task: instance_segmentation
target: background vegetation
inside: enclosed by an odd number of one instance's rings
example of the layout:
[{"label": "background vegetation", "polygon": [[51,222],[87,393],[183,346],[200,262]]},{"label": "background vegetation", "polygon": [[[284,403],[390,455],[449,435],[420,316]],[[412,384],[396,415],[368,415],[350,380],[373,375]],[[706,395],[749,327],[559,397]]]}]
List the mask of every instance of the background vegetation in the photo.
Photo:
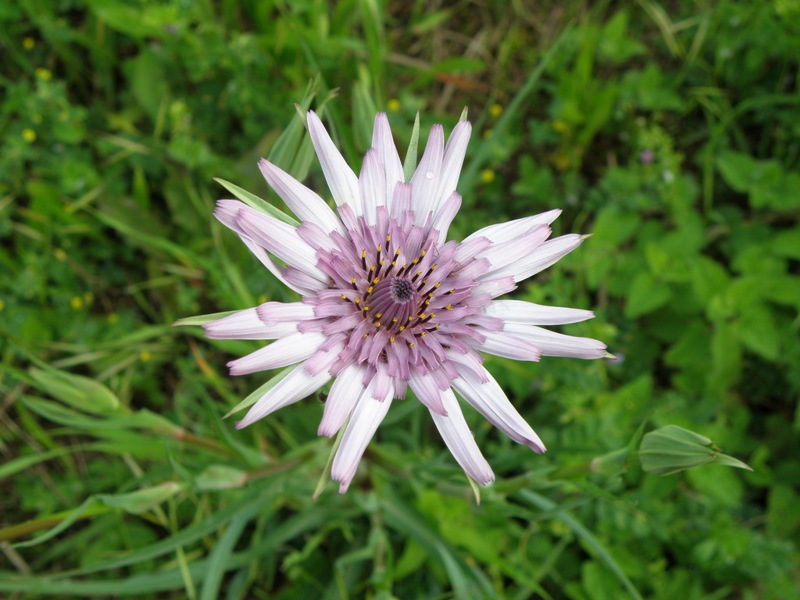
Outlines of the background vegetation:
[{"label": "background vegetation", "polygon": [[[15,598],[44,595],[221,598],[620,598],[797,598],[800,464],[798,396],[800,392],[800,118],[800,4],[795,0],[568,2],[231,1],[22,0],[1,3],[0,188],[0,487],[0,594]],[[551,359],[532,366],[491,358],[488,365],[551,450],[545,457],[531,454],[470,413],[475,434],[499,477],[478,505],[422,407],[412,400],[392,407],[349,493],[341,498],[331,483],[312,500],[331,442],[314,436],[322,404],[311,398],[238,433],[223,416],[266,378],[228,378],[225,361],[254,348],[249,342],[207,342],[198,331],[170,326],[178,318],[291,298],[210,215],[214,200],[229,194],[212,181],[219,176],[276,202],[256,169],[257,156],[269,156],[323,193],[328,193],[292,106],[302,100],[321,110],[350,163],[359,169],[375,110],[388,110],[399,147],[407,146],[414,116],[451,127],[467,105],[475,128],[460,189],[466,201],[451,234],[458,238],[485,224],[561,207],[560,230],[595,234],[583,247],[515,292],[520,299],[596,310],[596,320],[564,329],[604,340],[620,359],[612,363]],[[664,477],[642,471],[635,451],[642,433],[671,423],[696,431],[754,467],[753,473],[712,465]]]}]

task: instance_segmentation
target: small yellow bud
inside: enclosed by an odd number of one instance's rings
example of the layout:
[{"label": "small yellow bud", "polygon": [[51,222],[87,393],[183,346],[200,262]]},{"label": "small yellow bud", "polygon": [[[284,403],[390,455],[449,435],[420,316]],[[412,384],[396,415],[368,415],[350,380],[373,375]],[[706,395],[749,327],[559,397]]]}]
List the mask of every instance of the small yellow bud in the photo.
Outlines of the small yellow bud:
[{"label": "small yellow bud", "polygon": [[396,99],[390,99],[387,103],[387,109],[392,112],[396,112],[400,110],[401,106],[400,102]]},{"label": "small yellow bud", "polygon": [[491,183],[495,178],[495,173],[491,168],[482,170],[480,175],[481,179],[484,183]]},{"label": "small yellow bud", "polygon": [[35,40],[31,37],[25,37],[23,40],[23,48],[26,50],[30,50],[34,48],[35,44]]},{"label": "small yellow bud", "polygon": [[52,72],[45,68],[36,68],[35,73],[36,77],[44,81],[48,81],[52,79]]},{"label": "small yellow bud", "polygon": [[78,296],[76,296],[71,298],[70,303],[71,308],[76,311],[82,309],[84,305],[84,302],[82,298]]},{"label": "small yellow bud", "polygon": [[23,129],[21,134],[23,138],[26,142],[31,143],[35,141],[37,137],[36,133],[33,129],[29,128]]},{"label": "small yellow bud", "polygon": [[496,118],[500,116],[503,112],[503,108],[500,104],[496,103],[490,106],[489,111],[490,115],[494,118]]}]

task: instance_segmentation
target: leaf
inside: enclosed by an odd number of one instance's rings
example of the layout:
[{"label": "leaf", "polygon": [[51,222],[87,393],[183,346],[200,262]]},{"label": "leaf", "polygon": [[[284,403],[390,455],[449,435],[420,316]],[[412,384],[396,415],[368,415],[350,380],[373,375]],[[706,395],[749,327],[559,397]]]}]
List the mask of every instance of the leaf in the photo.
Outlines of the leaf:
[{"label": "leaf", "polygon": [[650,273],[642,272],[637,275],[628,291],[625,309],[625,315],[630,318],[634,318],[648,314],[662,307],[671,299],[672,295],[670,288],[665,284],[658,282]]},{"label": "leaf", "polygon": [[215,178],[216,181],[244,203],[253,208],[296,227],[300,225],[299,221],[288,215],[257,196],[232,183],[220,178]]},{"label": "leaf", "polygon": [[165,482],[159,485],[124,494],[99,494],[95,496],[98,500],[107,506],[114,508],[120,508],[132,514],[140,514],[147,511],[170,498],[183,489],[182,483],[174,482]]},{"label": "leaf", "polygon": [[[611,554],[599,540],[584,526],[576,519],[564,511],[555,512],[555,517],[569,527],[585,544],[589,548],[600,558],[617,578],[632,598],[642,600],[641,595]],[[556,503],[530,490],[521,490],[520,495],[528,502],[545,511],[558,511],[559,507]]]},{"label": "leaf", "polygon": [[419,112],[417,112],[408,149],[403,166],[404,178],[406,182],[410,182],[411,178],[416,170],[420,128]]},{"label": "leaf", "polygon": [[660,475],[667,475],[676,473],[680,471],[715,462],[729,466],[753,470],[744,463],[721,453],[722,452],[709,438],[675,425],[668,425],[644,435],[639,451],[639,458],[644,471]]},{"label": "leaf", "polygon": [[119,400],[113,392],[104,385],[87,377],[76,375],[50,367],[42,369],[33,368],[29,371],[37,388],[45,392],[67,404],[83,411],[95,414],[108,414],[118,411],[121,406]]},{"label": "leaf", "polygon": [[755,159],[746,154],[741,153],[728,150],[720,153],[717,159],[717,166],[724,181],[734,190],[741,193],[746,193],[749,191],[751,182],[751,173],[755,169],[756,163]]},{"label": "leaf", "polygon": [[196,488],[200,491],[231,489],[241,488],[247,482],[248,478],[247,472],[236,468],[224,465],[212,465],[207,468],[195,478],[195,482]]},{"label": "leaf", "polygon": [[51,459],[62,456],[71,452],[71,448],[60,448],[46,452],[41,452],[37,454],[22,456],[0,465],[0,480],[22,471],[29,467]]},{"label": "leaf", "polygon": [[182,318],[173,322],[172,326],[176,327],[187,326],[201,326],[209,322],[226,317],[240,311],[227,311],[223,312]]},{"label": "leaf", "polygon": [[293,365],[285,368],[271,379],[258,388],[241,401],[224,416],[223,419],[230,417],[233,414],[251,406],[261,397],[271,389],[292,370],[297,367]]}]

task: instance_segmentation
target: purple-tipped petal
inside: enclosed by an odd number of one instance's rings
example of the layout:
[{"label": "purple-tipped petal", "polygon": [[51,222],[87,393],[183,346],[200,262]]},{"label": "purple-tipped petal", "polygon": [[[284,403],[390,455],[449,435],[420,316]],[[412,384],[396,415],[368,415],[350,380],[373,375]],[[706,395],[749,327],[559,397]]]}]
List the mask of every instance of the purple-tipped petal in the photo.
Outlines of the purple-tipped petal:
[{"label": "purple-tipped petal", "polygon": [[432,413],[446,416],[447,412],[442,401],[442,392],[431,375],[416,371],[412,371],[408,383],[418,400],[429,409]]},{"label": "purple-tipped petal", "polygon": [[540,349],[533,343],[516,335],[512,335],[505,331],[500,332],[486,331],[480,331],[486,337],[485,341],[477,346],[480,351],[502,357],[524,361],[539,361],[542,353]]},{"label": "purple-tipped petal", "polygon": [[607,353],[607,348],[605,344],[595,339],[567,335],[534,326],[515,323],[506,323],[505,332],[525,340],[533,344],[541,350],[543,356],[550,356],[569,357],[587,359],[596,359],[605,357]]},{"label": "purple-tipped petal", "polygon": [[379,158],[384,168],[385,175],[384,179],[386,187],[386,205],[391,209],[391,203],[397,183],[404,182],[403,167],[394,142],[387,117],[385,113],[378,113],[375,118],[372,141],[372,146],[377,152]]},{"label": "purple-tipped petal", "polygon": [[228,363],[231,375],[241,375],[284,367],[310,358],[326,340],[327,336],[320,333],[298,333],[283,338],[271,344],[245,356]]},{"label": "purple-tipped petal", "polygon": [[473,374],[471,370],[459,368],[461,376],[453,381],[453,385],[457,392],[486,419],[511,439],[516,442],[528,446],[536,452],[541,453],[545,452],[545,447],[539,437],[525,420],[521,416],[508,399],[502,389],[487,370],[484,376],[485,380],[480,379]]},{"label": "purple-tipped petal", "polygon": [[576,234],[568,234],[545,242],[527,256],[496,271],[492,272],[489,276],[493,277],[512,276],[517,283],[530,277],[552,265],[581,244],[584,238]]},{"label": "purple-tipped petal", "polygon": [[[310,375],[305,368],[305,364],[300,364],[254,404],[243,419],[236,424],[237,429],[243,428],[265,417],[273,412],[309,396],[317,391],[331,379],[331,375],[325,370],[315,375]],[[335,355],[331,358],[335,359]]]},{"label": "purple-tipped petal", "polygon": [[446,241],[449,228],[451,224],[462,204],[462,198],[457,192],[453,192],[447,200],[443,204],[432,224],[432,229],[439,233],[437,240],[438,245],[443,245]]},{"label": "purple-tipped petal", "polygon": [[466,238],[463,243],[467,243],[472,241],[476,238],[484,237],[490,240],[494,243],[501,243],[518,237],[538,225],[549,225],[563,212],[559,209],[555,209],[540,214],[511,221],[487,226],[475,232]]},{"label": "purple-tipped petal", "polygon": [[263,175],[269,184],[298,218],[303,222],[311,222],[322,228],[325,232],[338,231],[342,233],[344,229],[339,219],[334,212],[321,197],[275,165],[262,158],[259,162],[259,167]]},{"label": "purple-tipped petal", "polygon": [[359,179],[359,188],[366,222],[370,225],[376,225],[377,206],[386,206],[387,202],[385,173],[377,152],[375,149],[370,149],[365,155]]},{"label": "purple-tipped petal", "polygon": [[445,147],[439,184],[434,196],[436,204],[434,211],[434,216],[438,216],[438,212],[445,201],[455,192],[472,130],[471,125],[468,121],[460,121],[453,129]]},{"label": "purple-tipped petal", "polygon": [[289,321],[266,323],[258,317],[258,307],[243,310],[203,325],[207,337],[214,339],[253,339],[264,340],[277,339],[297,332],[297,321]]},{"label": "purple-tipped petal", "polygon": [[486,314],[498,317],[510,323],[517,323],[531,325],[556,325],[576,323],[590,319],[594,317],[594,313],[588,310],[548,306],[515,300],[496,300],[484,309]]},{"label": "purple-tipped petal", "polygon": [[345,493],[355,475],[358,464],[375,432],[387,413],[392,402],[394,391],[393,386],[383,399],[377,400],[372,397],[373,383],[363,392],[353,412],[333,461],[331,472],[332,479],[340,482],[339,494]]},{"label": "purple-tipped petal", "polygon": [[481,453],[465,420],[459,404],[452,391],[449,389],[442,392],[442,399],[446,412],[446,417],[431,410],[431,415],[435,424],[447,446],[462,469],[475,481],[481,485],[486,485],[494,480],[494,475],[489,465]]},{"label": "purple-tipped petal", "polygon": [[296,228],[283,222],[247,207],[240,210],[236,218],[236,223],[248,237],[288,264],[296,268],[319,281],[327,283],[328,278],[317,266],[316,251],[300,237]]},{"label": "purple-tipped petal", "polygon": [[350,415],[358,400],[364,392],[364,388],[361,384],[365,373],[365,368],[356,364],[350,364],[341,371],[332,385],[324,409],[323,416],[318,429],[318,435],[331,437],[337,433]]},{"label": "purple-tipped petal", "polygon": [[308,111],[307,116],[308,130],[318,158],[322,167],[324,175],[337,206],[348,205],[357,216],[363,214],[363,210],[358,185],[358,179],[337,149],[319,118],[313,111]]},{"label": "purple-tipped petal", "polygon": [[422,227],[427,219],[438,207],[439,202],[436,196],[442,172],[442,164],[444,149],[444,133],[441,125],[434,125],[431,129],[426,147],[422,158],[411,180],[412,194],[412,206],[415,213],[415,224]]}]

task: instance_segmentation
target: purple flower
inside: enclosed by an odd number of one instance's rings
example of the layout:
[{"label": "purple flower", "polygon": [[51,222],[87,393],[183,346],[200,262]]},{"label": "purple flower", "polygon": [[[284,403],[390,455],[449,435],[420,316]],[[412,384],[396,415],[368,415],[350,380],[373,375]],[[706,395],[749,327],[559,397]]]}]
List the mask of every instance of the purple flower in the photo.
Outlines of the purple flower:
[{"label": "purple flower", "polygon": [[544,444],[508,400],[501,388],[482,364],[484,353],[525,361],[538,361],[542,355],[591,359],[606,356],[606,345],[593,339],[563,335],[539,326],[579,322],[593,317],[592,311],[538,305],[515,300],[494,300],[576,248],[584,239],[575,233],[548,240],[558,210],[483,228],[461,242],[447,241],[448,228],[461,206],[461,197],[455,190],[472,128],[467,121],[458,122],[446,144],[442,126],[433,125],[421,162],[408,183],[404,181],[403,170],[385,114],[376,115],[371,149],[366,153],[359,177],[348,167],[315,112],[308,112],[307,127],[338,210],[334,212],[320,196],[265,159],[259,165],[268,183],[302,221],[298,228],[234,200],[219,200],[214,216],[236,233],[274,276],[301,295],[301,301],[290,303],[269,302],[205,324],[206,334],[212,338],[276,340],[263,348],[229,363],[231,374],[238,375],[297,365],[257,401],[236,427],[242,428],[317,391],[333,379],[318,432],[331,437],[347,424],[332,465],[332,478],[340,483],[340,494],[347,490],[366,447],[395,399],[405,398],[408,387],[431,414],[433,421],[459,465],[479,484],[489,484],[495,477],[471,434],[453,390],[512,440],[544,453]]}]

